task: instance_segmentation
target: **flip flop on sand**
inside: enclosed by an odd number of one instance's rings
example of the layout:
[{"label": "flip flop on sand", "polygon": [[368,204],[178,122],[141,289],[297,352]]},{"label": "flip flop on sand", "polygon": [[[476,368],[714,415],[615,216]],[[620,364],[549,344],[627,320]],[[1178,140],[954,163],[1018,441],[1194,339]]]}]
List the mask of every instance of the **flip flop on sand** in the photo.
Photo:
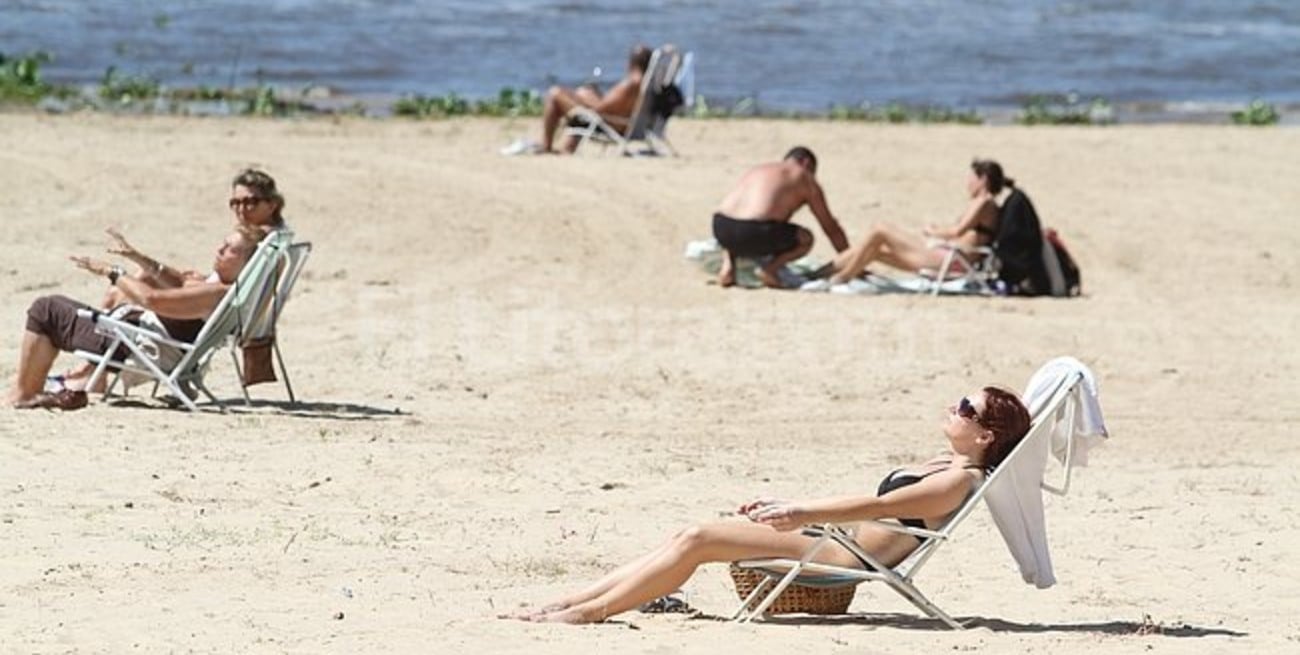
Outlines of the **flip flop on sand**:
[{"label": "flip flop on sand", "polygon": [[13,405],[18,409],[59,409],[65,411],[71,411],[83,408],[88,404],[88,398],[85,391],[77,391],[65,389],[54,392],[42,392],[30,399]]}]

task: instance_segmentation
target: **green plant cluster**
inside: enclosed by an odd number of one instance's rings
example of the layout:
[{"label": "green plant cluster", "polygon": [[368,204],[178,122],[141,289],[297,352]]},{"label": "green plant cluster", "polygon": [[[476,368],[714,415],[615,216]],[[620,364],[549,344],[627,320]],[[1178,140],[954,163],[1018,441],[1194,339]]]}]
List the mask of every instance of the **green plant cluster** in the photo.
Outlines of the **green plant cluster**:
[{"label": "green plant cluster", "polygon": [[453,93],[443,96],[426,96],[418,95],[401,98],[392,105],[392,111],[395,115],[422,118],[440,118],[456,116],[540,116],[543,108],[543,101],[540,95],[530,90],[507,88],[500,89],[496,98],[484,100],[469,100]]},{"label": "green plant cluster", "polygon": [[1016,117],[1016,122],[1023,125],[1101,125],[1114,123],[1113,110],[1108,101],[1100,97],[1084,102],[1074,93],[1065,95],[1033,95],[1024,102],[1020,114]]},{"label": "green plant cluster", "polygon": [[136,102],[151,100],[158,98],[161,94],[161,84],[156,80],[146,76],[125,75],[118,72],[116,66],[109,66],[102,77],[98,92],[100,98],[107,102],[122,105],[130,105]]},{"label": "green plant cluster", "polygon": [[1280,114],[1274,106],[1259,99],[1255,99],[1243,110],[1232,112],[1231,116],[1232,124],[1250,126],[1266,126],[1276,124],[1280,119]]},{"label": "green plant cluster", "polygon": [[683,116],[698,119],[712,119],[760,116],[796,120],[820,120],[892,123],[936,123],[981,124],[985,121],[977,112],[933,106],[913,106],[895,102],[877,106],[866,102],[859,105],[833,105],[824,113],[800,111],[771,112],[762,110],[754,97],[743,98],[730,107],[710,104],[705,96],[697,95],[692,110]]},{"label": "green plant cluster", "polygon": [[32,104],[49,94],[54,88],[41,80],[40,67],[51,60],[50,54],[41,51],[37,51],[15,57],[8,57],[0,52],[0,102]]},{"label": "green plant cluster", "polygon": [[943,107],[929,106],[912,106],[895,102],[880,106],[874,106],[865,103],[859,106],[833,105],[827,115],[830,120],[840,120],[895,123],[952,123],[972,125],[983,124],[983,119],[977,112],[966,110],[957,110]]}]

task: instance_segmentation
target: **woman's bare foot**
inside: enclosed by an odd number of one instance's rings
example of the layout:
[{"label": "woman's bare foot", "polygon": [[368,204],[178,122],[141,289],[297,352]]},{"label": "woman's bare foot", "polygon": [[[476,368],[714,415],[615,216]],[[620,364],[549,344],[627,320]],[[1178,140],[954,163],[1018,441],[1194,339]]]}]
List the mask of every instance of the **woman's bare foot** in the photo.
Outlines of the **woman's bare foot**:
[{"label": "woman's bare foot", "polygon": [[570,606],[566,603],[558,602],[545,605],[539,608],[534,608],[522,609],[516,612],[499,614],[498,619],[510,619],[528,621],[537,621],[542,616],[567,609]]},{"label": "woman's bare foot", "polygon": [[599,619],[588,617],[576,608],[571,608],[563,610],[543,614],[535,618],[528,620],[536,622],[554,623],[577,624],[583,624],[599,622]]},{"label": "woman's bare foot", "polygon": [[760,267],[755,270],[755,273],[762,283],[768,288],[783,289],[785,288],[776,273],[776,269],[770,269],[767,267]]}]

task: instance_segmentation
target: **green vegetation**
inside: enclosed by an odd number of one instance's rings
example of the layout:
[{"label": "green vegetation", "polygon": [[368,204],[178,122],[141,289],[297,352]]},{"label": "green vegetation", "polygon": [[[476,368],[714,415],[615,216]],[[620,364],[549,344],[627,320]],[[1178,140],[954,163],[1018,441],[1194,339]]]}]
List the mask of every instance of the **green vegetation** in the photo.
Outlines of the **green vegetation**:
[{"label": "green vegetation", "polygon": [[1250,126],[1266,126],[1276,124],[1280,118],[1280,114],[1272,104],[1266,103],[1260,99],[1255,99],[1243,110],[1232,112],[1231,116],[1232,124]]},{"label": "green vegetation", "polygon": [[52,87],[41,80],[40,71],[41,65],[51,60],[50,54],[40,51],[30,53],[12,58],[0,53],[0,102],[34,104],[52,91]]},{"label": "green vegetation", "polygon": [[98,92],[100,98],[104,101],[121,105],[130,105],[139,101],[152,100],[159,97],[161,88],[158,81],[146,76],[132,76],[119,74],[115,66],[110,66],[106,70],[101,80]]},{"label": "green vegetation", "polygon": [[764,117],[797,120],[812,120],[853,121],[887,123],[938,123],[983,124],[983,119],[977,112],[933,106],[916,106],[893,102],[878,106],[865,102],[859,105],[833,105],[825,112],[790,111],[780,112],[770,112],[761,110],[756,99],[751,97],[741,99],[731,107],[711,105],[703,95],[697,95],[692,109],[682,116],[698,119],[712,119],[746,117]]},{"label": "green vegetation", "polygon": [[1023,103],[1021,113],[1016,119],[1017,123],[1025,125],[1102,125],[1114,123],[1112,107],[1108,101],[1102,98],[1095,98],[1087,102],[1082,102],[1078,95],[1072,93],[1065,95],[1036,95],[1029,98]]},{"label": "green vegetation", "polygon": [[472,101],[453,93],[443,96],[426,96],[418,95],[401,98],[392,105],[393,115],[421,118],[443,118],[455,116],[540,116],[543,108],[543,101],[540,95],[530,90],[507,88],[500,89],[496,98],[492,99]]},{"label": "green vegetation", "polygon": [[913,106],[894,102],[881,106],[873,106],[868,103],[858,106],[849,106],[835,105],[831,107],[827,117],[832,120],[852,120],[870,122],[905,123],[953,123],[973,125],[983,124],[983,118],[977,113],[973,111],[956,110],[943,107],[929,106]]}]

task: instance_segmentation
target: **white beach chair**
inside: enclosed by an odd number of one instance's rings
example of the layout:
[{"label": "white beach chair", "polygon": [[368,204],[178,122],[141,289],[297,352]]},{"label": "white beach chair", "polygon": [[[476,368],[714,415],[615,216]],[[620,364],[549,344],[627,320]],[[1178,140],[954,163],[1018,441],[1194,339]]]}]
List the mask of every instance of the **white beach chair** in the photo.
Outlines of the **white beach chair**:
[{"label": "white beach chair", "polygon": [[230,350],[235,369],[246,403],[251,405],[251,399],[237,352],[243,343],[256,339],[270,338],[272,348],[290,403],[297,403],[280,348],[280,340],[276,328],[279,318],[312,249],[310,241],[290,244],[268,282],[273,291],[262,299],[262,307],[256,310],[252,321],[230,340]]},{"label": "white beach chair", "polygon": [[[761,571],[767,576],[743,601],[732,617],[734,621],[747,622],[760,617],[789,585],[802,583],[821,586],[879,581],[885,583],[926,614],[957,630],[965,626],[934,604],[916,587],[915,578],[923,566],[952,535],[982,498],[988,500],[991,510],[996,507],[989,496],[997,489],[1015,484],[1011,479],[1017,476],[1032,478],[1041,489],[1059,495],[1068,491],[1075,444],[1074,420],[1083,394],[1083,383],[1092,376],[1084,369],[1059,376],[1053,381],[1054,385],[1036,397],[1046,399],[1031,404],[1033,423],[1028,433],[1007,458],[964,503],[944,526],[936,530],[913,528],[890,521],[869,521],[873,525],[923,539],[921,545],[899,564],[891,568],[884,565],[858,545],[849,531],[837,525],[825,525],[812,528],[820,537],[799,559],[779,558],[751,560],[736,563],[739,567]],[[811,560],[831,542],[846,549],[869,568],[849,568],[818,563]],[[1042,479],[1048,449],[1057,439],[1063,443],[1065,457],[1062,467],[1062,482],[1050,485]],[[1021,566],[1023,577],[1042,586],[1046,580],[1040,575],[1031,580],[1022,557],[1024,549],[1011,548]],[[1048,560],[1046,577],[1050,579],[1050,564]]]},{"label": "white beach chair", "polygon": [[631,147],[634,143],[644,142],[648,148],[647,154],[668,154],[676,156],[676,152],[666,137],[666,126],[669,116],[656,110],[661,100],[673,85],[682,69],[683,56],[673,45],[664,45],[652,53],[633,112],[627,118],[603,116],[590,108],[579,106],[573,108],[569,114],[570,119],[577,119],[577,124],[564,130],[565,137],[578,137],[578,148],[587,142],[599,143],[607,150],[609,146],[617,146],[619,155],[632,154]]},{"label": "white beach chair", "polygon": [[[263,239],[230,288],[206,321],[192,344],[178,341],[99,311],[79,310],[78,314],[93,321],[98,331],[114,338],[112,344],[102,354],[78,350],[76,355],[97,365],[87,386],[92,389],[111,368],[115,376],[104,394],[109,395],[123,373],[128,371],[152,378],[158,384],[163,386],[189,410],[197,411],[192,388],[201,391],[215,404],[222,405],[203,383],[203,378],[212,356],[227,340],[240,334],[246,326],[254,323],[258,311],[266,305],[268,296],[276,291],[275,273],[280,270],[288,249],[288,233],[273,232]],[[159,354],[168,351],[180,354],[173,366],[165,367]],[[130,355],[125,361],[114,361],[111,356],[120,347],[126,348]]]}]

